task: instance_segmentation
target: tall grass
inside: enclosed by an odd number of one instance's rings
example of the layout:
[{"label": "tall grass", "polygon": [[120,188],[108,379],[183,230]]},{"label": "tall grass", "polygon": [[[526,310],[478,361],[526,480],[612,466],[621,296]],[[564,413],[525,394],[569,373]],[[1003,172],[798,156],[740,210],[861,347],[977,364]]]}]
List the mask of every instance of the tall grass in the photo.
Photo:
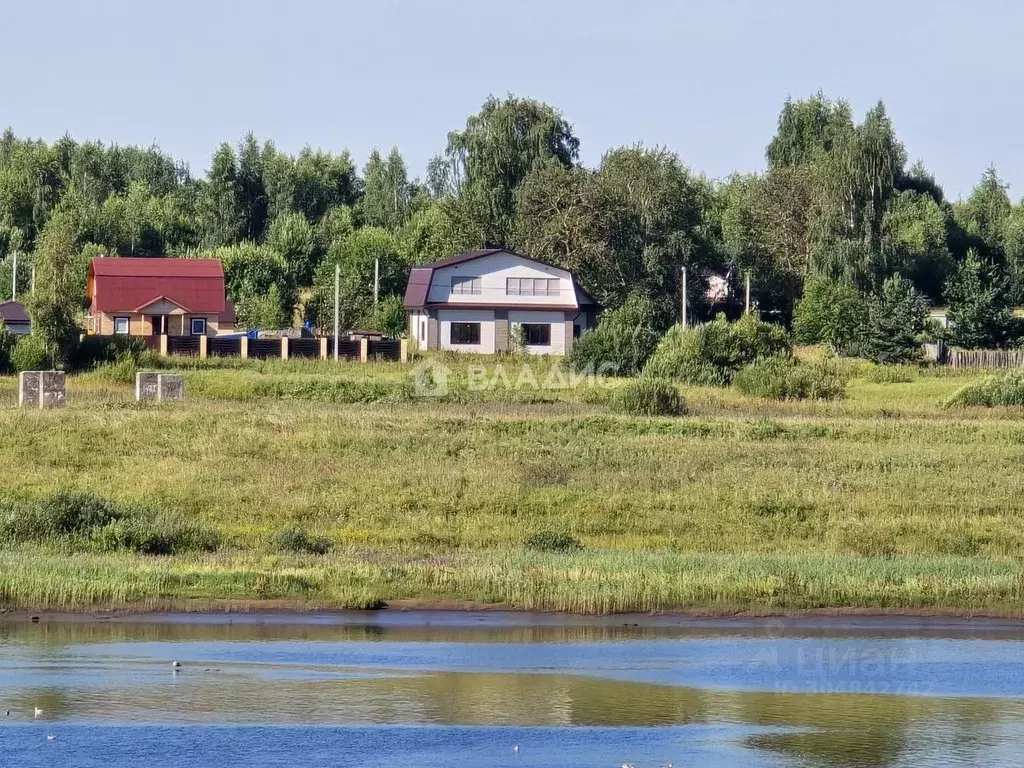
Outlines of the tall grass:
[{"label": "tall grass", "polygon": [[[1024,425],[1008,410],[947,410],[937,404],[977,376],[921,377],[910,383],[882,384],[853,377],[842,402],[765,401],[730,390],[691,388],[684,392],[690,417],[639,419],[611,412],[607,398],[590,398],[590,389],[557,391],[548,402],[530,401],[531,392],[470,392],[468,364],[451,366],[450,384],[461,399],[389,397],[408,386],[410,366],[279,362],[186,371],[189,401],[175,406],[136,405],[129,385],[97,372],[69,378],[68,408],[56,413],[14,408],[12,379],[0,379],[0,502],[36,508],[63,491],[88,492],[114,510],[150,510],[144,521],[169,520],[187,530],[213,532],[220,550],[206,554],[199,538],[170,556],[139,555],[123,515],[52,535],[5,538],[0,549],[0,603],[24,607],[165,606],[183,600],[283,600],[295,605],[366,606],[403,599],[460,600],[575,611],[834,607],[1017,610],[1024,552],[1024,477],[1017,471],[1024,448]],[[336,396],[334,392],[384,392],[384,398]],[[549,551],[559,541],[579,543],[563,552]]]}]

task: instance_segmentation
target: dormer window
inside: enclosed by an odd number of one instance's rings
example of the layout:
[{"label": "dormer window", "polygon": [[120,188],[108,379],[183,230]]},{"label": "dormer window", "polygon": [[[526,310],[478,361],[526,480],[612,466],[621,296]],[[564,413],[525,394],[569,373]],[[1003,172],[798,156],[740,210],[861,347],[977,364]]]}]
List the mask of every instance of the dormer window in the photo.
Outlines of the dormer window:
[{"label": "dormer window", "polygon": [[506,295],[521,296],[557,296],[560,292],[560,279],[556,278],[507,278],[506,287]]},{"label": "dormer window", "polygon": [[452,279],[451,290],[451,294],[468,295],[482,295],[482,284],[480,276],[454,276]]}]

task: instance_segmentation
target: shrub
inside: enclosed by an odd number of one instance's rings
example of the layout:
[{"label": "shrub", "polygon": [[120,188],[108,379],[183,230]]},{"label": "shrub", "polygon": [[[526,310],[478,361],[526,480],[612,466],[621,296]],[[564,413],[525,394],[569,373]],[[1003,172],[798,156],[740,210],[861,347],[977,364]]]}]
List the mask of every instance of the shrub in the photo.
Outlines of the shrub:
[{"label": "shrub", "polygon": [[875,383],[885,384],[911,383],[917,379],[917,372],[913,367],[904,365],[881,365],[872,367],[868,372],[866,377],[868,381]]},{"label": "shrub", "polygon": [[203,552],[215,551],[220,547],[221,538],[218,532],[192,523],[186,523],[172,517],[153,517],[142,515],[136,517],[119,520],[90,531],[90,540],[103,551],[129,550],[143,555],[166,556],[190,551]]},{"label": "shrub", "polygon": [[69,366],[75,370],[88,370],[100,365],[117,363],[127,366],[123,361],[130,360],[134,366],[147,351],[142,338],[135,336],[115,335],[113,336],[87,336],[75,347],[68,362]]},{"label": "shrub", "polygon": [[10,355],[10,363],[14,370],[19,372],[23,371],[46,370],[53,368],[53,361],[47,350],[44,340],[35,335],[31,334],[19,338]]},{"label": "shrub", "polygon": [[676,324],[663,338],[645,368],[645,373],[657,377],[677,380],[696,385],[711,386],[726,386],[743,366],[763,357],[791,355],[791,345],[785,330],[778,326],[764,322],[752,315],[748,315],[733,324],[720,316],[710,323],[686,328]]},{"label": "shrub", "polygon": [[11,355],[16,344],[17,339],[11,331],[4,325],[0,322],[0,374],[8,374],[14,371],[11,361]]},{"label": "shrub", "polygon": [[51,543],[57,541],[73,542],[105,551],[129,550],[148,555],[167,555],[190,551],[213,551],[220,547],[221,537],[216,531],[166,515],[157,515],[149,510],[132,507],[122,507],[95,495],[79,492],[60,492],[40,502],[7,501],[0,506],[0,541],[7,544],[26,542]]},{"label": "shrub", "polygon": [[585,331],[574,342],[568,360],[569,364],[574,370],[606,373],[622,376],[632,376],[638,374],[658,344],[653,305],[647,297],[632,294],[620,308],[605,313],[597,327]]},{"label": "shrub", "polygon": [[92,494],[80,492],[59,492],[43,502],[40,506],[40,519],[49,530],[58,534],[67,534],[84,533],[93,528],[100,527],[129,516],[132,512],[115,506],[106,500]]},{"label": "shrub", "polygon": [[320,536],[310,536],[306,530],[294,525],[288,525],[277,530],[272,537],[271,544],[275,551],[287,553],[298,553],[320,555],[328,554],[332,545],[328,538]]},{"label": "shrub", "polygon": [[806,399],[827,400],[840,399],[844,394],[844,384],[836,372],[827,364],[805,365],[789,358],[769,357],[757,361],[740,370],[734,380],[734,386],[744,394],[756,397],[784,400],[802,400]]},{"label": "shrub", "polygon": [[528,549],[545,552],[558,552],[563,553],[581,550],[583,546],[579,540],[567,533],[544,530],[529,535],[524,541],[524,546]]},{"label": "shrub", "polygon": [[957,406],[981,406],[985,407],[1012,406],[1024,406],[1024,373],[1011,373],[1000,376],[989,376],[977,382],[964,386],[947,399],[945,403],[946,407]]},{"label": "shrub", "polygon": [[616,391],[612,403],[614,409],[623,413],[641,416],[673,416],[682,415],[685,411],[684,401],[676,386],[670,381],[645,376],[627,384]]},{"label": "shrub", "polygon": [[864,298],[854,287],[822,278],[816,278],[808,281],[805,287],[803,298],[797,303],[793,318],[793,334],[796,342],[803,345],[826,344],[838,354],[850,355],[855,353],[867,317],[867,304]]}]

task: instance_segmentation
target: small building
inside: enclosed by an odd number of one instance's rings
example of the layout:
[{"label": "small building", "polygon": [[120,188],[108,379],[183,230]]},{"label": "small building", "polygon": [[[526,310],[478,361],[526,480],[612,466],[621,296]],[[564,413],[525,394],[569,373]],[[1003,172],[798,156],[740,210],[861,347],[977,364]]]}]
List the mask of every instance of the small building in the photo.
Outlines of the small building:
[{"label": "small building", "polygon": [[87,332],[100,335],[171,336],[213,336],[234,331],[235,319],[234,306],[226,299],[223,269],[220,260],[204,259],[114,257],[92,259],[88,270],[87,289],[90,305],[90,313],[87,319]]},{"label": "small building", "polygon": [[12,333],[16,335],[26,335],[30,333],[31,327],[31,322],[24,305],[16,301],[7,301],[0,304],[0,325],[4,326]]},{"label": "small building", "polygon": [[421,349],[439,349],[488,354],[508,351],[521,338],[524,351],[533,354],[565,355],[570,351],[575,337],[595,325],[600,307],[593,297],[580,287],[573,274],[567,270],[505,249],[469,251],[411,271],[404,302],[408,317],[410,338],[415,339]]}]

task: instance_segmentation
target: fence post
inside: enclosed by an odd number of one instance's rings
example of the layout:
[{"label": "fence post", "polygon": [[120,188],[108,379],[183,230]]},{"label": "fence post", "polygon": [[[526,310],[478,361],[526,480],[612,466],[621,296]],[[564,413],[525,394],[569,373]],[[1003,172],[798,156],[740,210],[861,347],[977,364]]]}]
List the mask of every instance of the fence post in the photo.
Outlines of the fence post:
[{"label": "fence post", "polygon": [[319,339],[320,345],[320,359],[324,360],[328,359],[328,341],[327,337],[322,337]]},{"label": "fence post", "polygon": [[243,335],[240,339],[240,357],[244,359],[248,357],[248,344],[249,340],[247,335]]},{"label": "fence post", "polygon": [[199,357],[203,359],[207,358],[208,354],[208,338],[205,334],[199,337]]},{"label": "fence post", "polygon": [[360,340],[360,363],[364,363],[368,362],[368,349],[369,341],[365,337]]},{"label": "fence post", "polygon": [[159,351],[161,355],[166,356],[169,354],[168,346],[168,338],[169,338],[167,334],[162,334],[159,338]]},{"label": "fence post", "polygon": [[281,360],[289,360],[289,336],[282,336],[281,341]]},{"label": "fence post", "polygon": [[400,340],[400,363],[404,364],[408,362],[408,351],[409,343],[408,339],[404,338]]}]

